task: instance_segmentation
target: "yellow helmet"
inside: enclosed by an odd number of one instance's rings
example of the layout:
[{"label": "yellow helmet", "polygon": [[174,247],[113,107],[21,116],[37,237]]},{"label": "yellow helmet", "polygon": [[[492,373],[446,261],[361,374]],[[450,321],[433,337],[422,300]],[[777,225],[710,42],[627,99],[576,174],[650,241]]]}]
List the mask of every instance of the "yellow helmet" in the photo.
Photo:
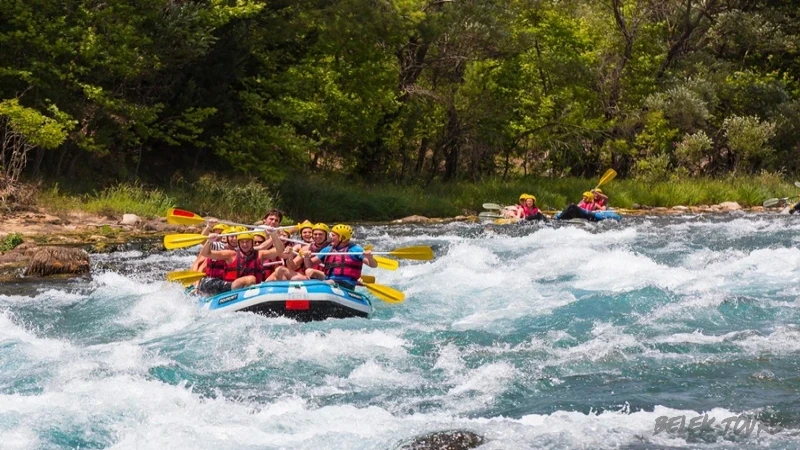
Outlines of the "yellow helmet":
[{"label": "yellow helmet", "polygon": [[326,233],[330,233],[331,230],[330,229],[325,223],[318,223],[314,225],[312,229],[315,230],[321,230],[325,232]]},{"label": "yellow helmet", "polygon": [[214,232],[219,233],[223,233],[227,232],[228,229],[228,225],[220,223],[216,223],[212,228],[211,231]]},{"label": "yellow helmet", "polygon": [[239,242],[243,240],[253,240],[254,238],[253,234],[251,233],[245,233],[237,235],[237,239]]},{"label": "yellow helmet", "polygon": [[351,227],[347,225],[343,224],[337,224],[330,230],[338,235],[341,242],[348,241],[352,238],[353,231]]},{"label": "yellow helmet", "polygon": [[306,220],[305,221],[296,225],[297,230],[301,231],[306,228],[310,228],[313,229],[313,225],[310,221]]},{"label": "yellow helmet", "polygon": [[528,198],[529,194],[525,193],[524,193],[520,195],[518,201],[521,202],[526,199]]},{"label": "yellow helmet", "polygon": [[596,192],[602,194],[603,194],[603,191],[601,189],[597,188],[592,190],[594,191],[592,192]]},{"label": "yellow helmet", "polygon": [[527,199],[532,199],[534,202],[534,204],[537,200],[535,196],[533,195],[528,195]]},{"label": "yellow helmet", "polygon": [[585,197],[589,199],[590,200],[594,200],[594,195],[592,192],[588,191],[587,191],[583,193],[583,197]]},{"label": "yellow helmet", "polygon": [[254,236],[259,236],[265,239],[266,241],[267,237],[267,236],[265,232],[263,231],[257,231],[251,234]]}]

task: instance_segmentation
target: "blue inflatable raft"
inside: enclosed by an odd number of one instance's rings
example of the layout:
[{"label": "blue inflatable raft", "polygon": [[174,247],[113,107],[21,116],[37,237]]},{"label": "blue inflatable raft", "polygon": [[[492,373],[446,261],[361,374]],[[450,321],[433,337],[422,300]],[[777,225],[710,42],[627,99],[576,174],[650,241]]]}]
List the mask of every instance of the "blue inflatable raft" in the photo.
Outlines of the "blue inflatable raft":
[{"label": "blue inflatable raft", "polygon": [[553,218],[556,220],[561,220],[584,219],[590,221],[616,220],[620,221],[623,217],[615,211],[611,210],[601,211],[588,211],[571,204],[571,206],[559,213]]},{"label": "blue inflatable raft", "polygon": [[316,280],[307,281],[281,281],[264,283],[246,288],[223,293],[202,299],[200,303],[201,308],[212,311],[238,311],[253,312],[269,316],[283,316],[301,321],[323,320],[329,318],[367,317],[373,312],[372,302],[363,294],[335,285]]}]

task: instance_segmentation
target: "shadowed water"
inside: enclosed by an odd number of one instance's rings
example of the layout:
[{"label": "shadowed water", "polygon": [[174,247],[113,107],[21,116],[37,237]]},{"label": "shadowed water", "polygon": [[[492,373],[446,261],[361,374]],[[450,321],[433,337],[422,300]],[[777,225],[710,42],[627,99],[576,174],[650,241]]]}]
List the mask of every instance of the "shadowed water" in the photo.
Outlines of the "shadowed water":
[{"label": "shadowed water", "polygon": [[[194,258],[189,251],[146,255],[135,251],[95,257],[92,279],[9,286],[0,297],[0,431],[2,448],[204,448],[395,449],[415,436],[439,430],[467,429],[486,437],[482,449],[570,448],[666,448],[795,447],[800,429],[800,249],[800,222],[776,215],[626,219],[622,224],[487,227],[471,224],[357,227],[356,236],[382,250],[409,245],[432,245],[438,257],[432,263],[405,262],[397,272],[370,271],[380,282],[406,291],[406,303],[394,306],[376,301],[372,318],[303,323],[242,313],[202,314],[178,286],[161,281],[165,271],[185,268]],[[690,431],[685,427],[657,432],[657,418],[685,416],[686,421],[705,413],[719,422],[741,414],[771,432],[737,432],[717,426]]]}]

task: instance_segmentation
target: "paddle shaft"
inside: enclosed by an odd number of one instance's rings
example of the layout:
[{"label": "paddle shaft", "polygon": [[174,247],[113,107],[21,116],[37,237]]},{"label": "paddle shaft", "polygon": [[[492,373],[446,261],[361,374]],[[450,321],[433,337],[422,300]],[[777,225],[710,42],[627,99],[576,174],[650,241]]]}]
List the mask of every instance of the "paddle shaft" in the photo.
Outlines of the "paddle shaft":
[{"label": "paddle shaft", "polygon": [[242,226],[250,228],[252,232],[252,230],[268,231],[273,230],[281,230],[292,229],[296,227],[294,226],[270,227],[264,225],[251,225],[238,223],[234,222],[217,220],[217,223],[236,226]]}]

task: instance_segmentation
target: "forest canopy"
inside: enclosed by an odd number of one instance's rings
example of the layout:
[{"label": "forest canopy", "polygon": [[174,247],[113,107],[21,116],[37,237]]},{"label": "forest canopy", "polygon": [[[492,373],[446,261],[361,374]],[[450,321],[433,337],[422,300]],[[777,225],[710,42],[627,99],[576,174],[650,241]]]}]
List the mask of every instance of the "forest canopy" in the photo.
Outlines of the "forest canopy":
[{"label": "forest canopy", "polygon": [[366,181],[418,182],[467,180],[518,173],[546,176],[592,176],[611,166],[623,175],[657,179],[678,176],[758,173],[763,170],[797,173],[800,165],[800,9],[792,0],[503,0],[202,0],[6,0],[0,12],[0,159],[4,176],[65,177],[166,182],[172,177],[211,170],[254,177],[273,184],[296,172],[333,172]]}]

